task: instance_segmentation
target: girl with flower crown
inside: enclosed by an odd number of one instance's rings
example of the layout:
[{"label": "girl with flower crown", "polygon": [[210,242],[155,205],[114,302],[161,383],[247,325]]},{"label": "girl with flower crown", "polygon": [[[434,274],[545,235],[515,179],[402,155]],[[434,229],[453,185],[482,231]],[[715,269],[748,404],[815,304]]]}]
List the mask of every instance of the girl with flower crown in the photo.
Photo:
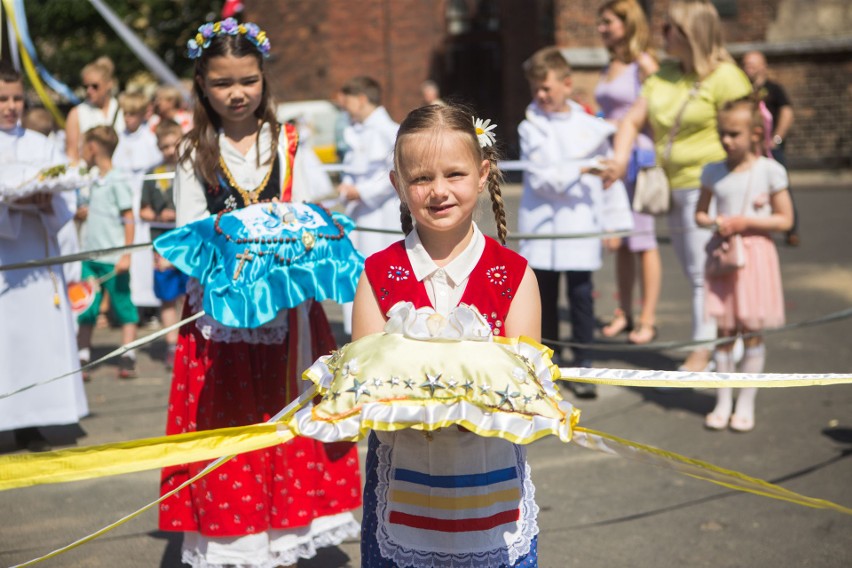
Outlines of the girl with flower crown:
[{"label": "girl with flower crown", "polygon": [[[440,321],[461,309],[476,311],[474,319],[487,336],[540,338],[540,307],[536,278],[522,257],[482,234],[472,219],[480,194],[488,188],[501,242],[506,238],[506,220],[491,129],[487,123],[474,123],[470,114],[459,107],[430,105],[411,112],[401,125],[396,139],[391,180],[401,200],[401,219],[406,238],[369,257],[354,300],[353,340],[381,331],[396,321],[400,312],[411,313],[404,325]],[[451,425],[433,433],[409,429],[370,433],[364,501],[362,567],[488,566],[537,566],[537,509],[524,448],[502,439],[482,437]],[[405,379],[407,389],[427,389],[438,397],[443,389],[464,388],[452,377],[430,374]]]},{"label": "girl with flower crown", "polygon": [[[207,476],[161,503],[160,529],[184,532],[183,561],[194,566],[288,566],[315,555],[317,547],[333,545],[358,534],[359,526],[350,512],[361,504],[357,449],[351,444],[326,445],[307,438],[297,438],[285,444],[236,456]],[[270,48],[267,35],[252,23],[239,24],[232,18],[202,25],[188,44],[188,55],[196,61],[194,126],[182,142],[174,189],[178,226],[204,217],[266,200],[301,201],[313,199],[304,172],[310,152],[297,152],[298,138],[295,129],[277,122],[263,65]],[[300,371],[336,345],[321,305],[310,300],[280,314],[270,323],[255,329],[225,327],[206,316],[182,327],[177,345],[167,420],[167,435],[257,423],[268,419],[301,393]],[[195,463],[163,469],[161,491],[168,492],[198,473],[207,464]],[[184,318],[201,310],[201,284],[191,279]]]}]

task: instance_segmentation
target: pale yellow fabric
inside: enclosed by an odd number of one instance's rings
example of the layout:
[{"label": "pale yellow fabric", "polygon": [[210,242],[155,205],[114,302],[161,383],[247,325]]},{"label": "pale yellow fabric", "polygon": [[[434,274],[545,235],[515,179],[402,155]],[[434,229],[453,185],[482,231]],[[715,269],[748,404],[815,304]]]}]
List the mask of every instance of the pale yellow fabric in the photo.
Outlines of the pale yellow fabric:
[{"label": "pale yellow fabric", "polygon": [[[672,149],[670,159],[664,164],[672,189],[698,188],[700,184],[700,175],[704,164],[725,159],[725,154],[718,137],[716,118],[718,110],[725,102],[742,98],[752,94],[752,87],[746,75],[732,63],[721,63],[711,74],[702,81],[698,94],[686,105]],[[660,70],[645,81],[641,93],[648,103],[648,118],[653,130],[656,152],[659,160],[664,156],[670,132],[676,117],[690,90],[698,78],[695,74],[684,75],[677,63],[668,62],[663,64]]]}]

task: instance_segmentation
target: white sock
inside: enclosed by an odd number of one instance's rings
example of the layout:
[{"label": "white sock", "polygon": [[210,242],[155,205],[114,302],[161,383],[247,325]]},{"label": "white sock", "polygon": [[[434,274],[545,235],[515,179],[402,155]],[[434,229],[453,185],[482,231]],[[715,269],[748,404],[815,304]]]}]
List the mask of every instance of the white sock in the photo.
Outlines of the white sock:
[{"label": "white sock", "polygon": [[[764,372],[766,352],[764,343],[759,345],[745,348],[743,357],[738,366],[738,371],[742,373],[758,374]],[[755,400],[758,389],[753,387],[740,389],[737,397],[735,414],[738,416],[748,420],[753,420]]]},{"label": "white sock", "polygon": [[[716,405],[712,413],[723,417],[727,417],[731,415],[733,404],[733,392],[732,388],[719,388],[716,392]],[[714,359],[716,363],[716,372],[721,373],[732,373],[735,369],[735,365],[732,352],[728,351],[717,350],[714,354]]]},{"label": "white sock", "polygon": [[86,362],[90,361],[91,356],[90,352],[90,348],[82,348],[78,350],[78,358],[82,361],[86,361]]},{"label": "white sock", "polygon": [[136,352],[131,350],[121,355],[121,357],[124,357],[131,360],[132,361],[136,362]]}]

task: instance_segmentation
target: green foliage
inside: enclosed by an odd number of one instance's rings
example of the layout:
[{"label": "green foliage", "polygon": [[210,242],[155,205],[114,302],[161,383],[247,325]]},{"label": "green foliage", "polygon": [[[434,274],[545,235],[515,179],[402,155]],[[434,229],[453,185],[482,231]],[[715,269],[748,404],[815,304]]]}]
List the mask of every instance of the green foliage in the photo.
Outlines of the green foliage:
[{"label": "green foliage", "polygon": [[[115,63],[117,80],[122,87],[130,77],[146,68],[87,0],[25,0],[25,9],[30,31],[40,59],[52,74],[73,88],[79,87],[81,82],[79,73],[83,66],[102,55],[108,55]],[[185,44],[202,22],[219,17],[223,0],[105,0],[107,5],[180,77],[190,77],[193,65],[185,56]]]}]

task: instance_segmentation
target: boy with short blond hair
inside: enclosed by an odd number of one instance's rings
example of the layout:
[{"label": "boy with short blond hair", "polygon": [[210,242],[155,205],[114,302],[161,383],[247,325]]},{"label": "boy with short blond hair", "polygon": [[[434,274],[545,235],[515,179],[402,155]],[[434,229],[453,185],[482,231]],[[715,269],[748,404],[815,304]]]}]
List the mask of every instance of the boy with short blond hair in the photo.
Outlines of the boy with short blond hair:
[{"label": "boy with short blond hair", "polygon": [[[618,182],[605,191],[600,178],[593,174],[596,160],[611,153],[609,138],[615,130],[613,126],[586,113],[582,107],[571,100],[572,88],[571,67],[558,48],[549,47],[536,52],[524,66],[533,99],[526,111],[526,119],[518,126],[521,148],[521,160],[527,163],[519,213],[519,231],[541,235],[572,233],[594,233],[632,229],[632,216],[624,185]],[[595,326],[592,272],[601,268],[601,238],[592,237],[567,240],[542,239],[521,241],[520,252],[534,269],[539,285],[542,307],[542,338],[559,341],[558,295],[560,280],[565,275],[573,342],[582,345],[592,343]],[[573,367],[591,367],[590,349],[578,346],[573,348]],[[572,383],[571,387],[577,396],[587,398],[596,397],[595,385]],[[560,361],[560,348],[551,342],[556,361]]]},{"label": "boy with short blond hair", "polygon": [[[133,205],[133,195],[126,174],[113,167],[112,156],[118,144],[118,137],[112,126],[97,126],[85,132],[83,136],[82,157],[90,168],[97,167],[100,175],[90,188],[88,204],[79,208],[77,215],[88,220],[81,241],[81,250],[85,251],[106,249],[132,245],[134,240]],[[131,299],[129,270],[131,263],[131,253],[115,253],[82,263],[82,279],[94,278],[99,280],[101,288],[106,290],[116,318],[122,327],[122,344],[128,344],[136,339],[138,318],[137,310]],[[102,293],[98,291],[90,307],[78,317],[79,328],[78,337],[81,365],[89,362],[92,336],[100,307]],[[119,358],[119,378],[135,378],[135,351],[130,351]]]}]

